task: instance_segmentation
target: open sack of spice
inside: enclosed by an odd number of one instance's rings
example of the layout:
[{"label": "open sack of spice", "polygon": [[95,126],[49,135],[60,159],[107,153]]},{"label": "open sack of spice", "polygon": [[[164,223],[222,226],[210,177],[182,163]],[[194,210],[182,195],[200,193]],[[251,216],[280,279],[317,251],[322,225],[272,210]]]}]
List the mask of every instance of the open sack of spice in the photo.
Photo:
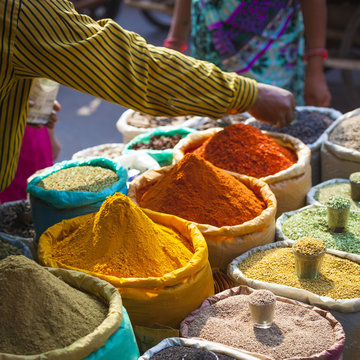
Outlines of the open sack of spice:
[{"label": "open sack of spice", "polygon": [[191,128],[195,129],[200,125],[198,124],[202,121],[202,117],[196,116],[175,116],[171,117],[165,116],[156,116],[143,113],[128,109],[121,115],[116,124],[118,131],[122,134],[123,138],[123,142],[126,144],[132,140],[135,137],[153,130],[155,128],[159,127],[168,126],[180,128],[180,127]]},{"label": "open sack of spice", "polygon": [[43,170],[40,174],[32,178],[27,187],[27,192],[30,196],[31,210],[37,241],[43,232],[49,227],[63,220],[98,211],[101,205],[108,195],[110,196],[117,192],[127,194],[127,186],[128,174],[126,168],[119,163],[105,158],[95,158],[91,159],[84,159],[65,161],[56,164]]},{"label": "open sack of spice", "polygon": [[359,108],[344,114],[333,124],[326,130],[324,140],[321,149],[321,166],[322,182],[336,178],[348,178],[351,173],[360,171],[360,108]]},{"label": "open sack of spice", "polygon": [[262,131],[250,125],[240,123],[230,125],[224,129],[220,128],[215,128],[190,134],[176,145],[174,149],[174,163],[178,163],[187,152],[195,153],[216,166],[232,174],[236,173],[254,177],[268,183],[277,200],[277,216],[286,211],[294,210],[305,205],[306,195],[311,187],[311,179],[310,150],[303,142],[289,135]]},{"label": "open sack of spice", "polygon": [[9,360],[30,359],[89,359],[110,360],[118,358],[133,360],[138,359],[139,353],[130,321],[126,311],[122,304],[121,297],[117,289],[107,282],[80,272],[61,269],[46,268],[23,256],[12,255],[0,261],[0,316],[1,320],[0,333],[0,358]]},{"label": "open sack of spice", "polygon": [[360,172],[351,174],[354,176],[358,176],[358,180],[350,181],[350,179],[338,178],[328,180],[317,185],[311,188],[307,195],[307,204],[310,205],[325,206],[330,197],[335,196],[341,196],[350,200],[350,206],[351,210],[360,211]]},{"label": "open sack of spice", "polygon": [[171,338],[166,338],[139,357],[139,360],[181,360],[185,359],[194,360],[200,359],[219,360],[230,360],[234,359],[239,360],[272,360],[268,357],[251,354],[246,351],[242,351],[222,344],[199,339],[173,337]]},{"label": "open sack of spice", "polygon": [[325,130],[336,121],[343,114],[339,111],[331,108],[310,106],[297,106],[295,112],[294,119],[289,126],[278,129],[268,124],[263,123],[253,118],[246,120],[245,123],[256,127],[262,130],[287,134],[299,139],[309,147],[311,151],[312,184],[313,186],[321,182],[321,146],[325,138]]},{"label": "open sack of spice", "polygon": [[237,285],[245,285],[255,289],[266,289],[277,295],[282,296],[316,306],[328,311],[340,322],[344,329],[346,336],[344,352],[344,359],[351,360],[358,359],[360,344],[360,284],[358,280],[360,275],[360,256],[353,254],[327,249],[323,259],[319,275],[315,278],[298,278],[295,268],[294,242],[288,241],[280,241],[255,248],[234,259],[228,267],[228,273]]},{"label": "open sack of spice", "polygon": [[[275,360],[296,359],[302,360],[319,359],[336,360],[340,358],[344,348],[345,336],[342,326],[328,311],[283,297],[277,296],[266,290],[255,290],[246,286],[239,286],[215,295],[205,300],[200,307],[188,315],[182,322],[180,328],[180,337],[194,338],[222,344],[243,351],[247,351],[252,355],[256,357]],[[265,327],[257,326],[259,320],[268,318],[272,321]]]},{"label": "open sack of spice", "polygon": [[267,184],[260,180],[247,176],[236,174],[231,175],[213,165],[209,162],[194,154],[187,154],[180,162],[175,165],[162,168],[156,171],[148,171],[137,178],[129,185],[128,196],[141,207],[165,214],[170,214],[192,222],[201,232],[205,238],[209,251],[209,258],[211,266],[215,268],[225,269],[233,258],[253,247],[274,241],[274,231],[276,207],[276,200],[274,195]]},{"label": "open sack of spice", "polygon": [[118,289],[133,325],[152,327],[155,324],[178,328],[181,320],[207,297],[215,293],[212,274],[208,259],[208,250],[204,238],[196,226],[179,218],[141,209],[132,202],[130,198],[120,193],[107,197],[98,212],[63,221],[49,228],[40,238],[38,249],[39,262],[47,266],[79,270],[108,281]]},{"label": "open sack of spice", "polygon": [[[360,255],[360,212],[352,210],[348,211],[342,218],[338,211],[339,216],[334,219],[329,216],[327,206],[308,205],[300,209],[282,214],[276,221],[276,240],[281,241],[286,240],[295,241],[304,237],[313,237],[322,240],[325,244],[327,248],[349,253]],[[344,231],[339,232],[332,231],[335,219],[339,223],[335,224],[335,229],[345,225]]]},{"label": "open sack of spice", "polygon": [[190,133],[196,130],[189,128],[158,127],[153,130],[143,134],[138,135],[125,145],[122,154],[124,155],[133,153],[140,150],[144,151],[153,158],[161,166],[166,166],[171,165],[173,158],[173,149],[179,141]]}]

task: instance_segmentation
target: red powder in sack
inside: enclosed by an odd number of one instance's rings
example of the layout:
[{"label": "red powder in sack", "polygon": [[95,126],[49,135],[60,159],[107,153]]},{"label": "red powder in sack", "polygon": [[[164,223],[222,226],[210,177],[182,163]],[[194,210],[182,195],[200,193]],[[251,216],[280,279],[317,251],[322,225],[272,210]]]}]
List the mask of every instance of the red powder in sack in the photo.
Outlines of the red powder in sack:
[{"label": "red powder in sack", "polygon": [[137,199],[140,206],[152,210],[177,216],[197,223],[213,225],[217,227],[239,225],[260,215],[266,207],[265,203],[260,194],[256,193],[235,177],[214,166],[209,162],[194,154],[187,154],[179,163],[175,165],[156,182],[140,190]]},{"label": "red powder in sack", "polygon": [[290,167],[292,165],[297,162],[297,158],[296,154],[293,150],[280,145],[270,136],[263,133],[258,129],[250,125],[241,123],[231,125],[207,139],[202,145],[192,152],[209,161],[216,166],[229,171],[259,178],[275,174]]}]

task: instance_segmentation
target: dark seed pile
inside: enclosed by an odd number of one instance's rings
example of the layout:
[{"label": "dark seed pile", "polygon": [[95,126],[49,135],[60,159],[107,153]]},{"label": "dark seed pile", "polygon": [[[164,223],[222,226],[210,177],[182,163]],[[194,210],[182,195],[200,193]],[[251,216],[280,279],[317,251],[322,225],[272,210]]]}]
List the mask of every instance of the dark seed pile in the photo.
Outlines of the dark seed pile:
[{"label": "dark seed pile", "polygon": [[5,241],[0,240],[0,260],[4,259],[9,256],[12,255],[23,255],[23,251],[15,246]]},{"label": "dark seed pile", "polygon": [[29,238],[33,238],[35,236],[35,232],[33,223],[32,218],[30,204],[28,201],[23,201],[19,202],[13,202],[15,203],[0,206],[0,232],[3,232],[7,234],[17,236]]},{"label": "dark seed pile", "polygon": [[235,358],[226,355],[212,352],[213,351],[198,349],[185,346],[173,346],[162,350],[150,358],[152,360],[201,360],[230,360]]},{"label": "dark seed pile", "polygon": [[177,134],[173,136],[153,135],[151,136],[148,143],[140,142],[136,143],[131,146],[131,149],[135,150],[144,149],[163,150],[168,149],[172,149],[182,138],[181,134]]},{"label": "dark seed pile", "polygon": [[316,111],[297,111],[297,121],[289,126],[278,129],[267,124],[256,121],[250,125],[252,125],[262,130],[287,134],[295,137],[299,139],[306,144],[313,144],[322,134],[333,122],[334,120],[327,115]]}]

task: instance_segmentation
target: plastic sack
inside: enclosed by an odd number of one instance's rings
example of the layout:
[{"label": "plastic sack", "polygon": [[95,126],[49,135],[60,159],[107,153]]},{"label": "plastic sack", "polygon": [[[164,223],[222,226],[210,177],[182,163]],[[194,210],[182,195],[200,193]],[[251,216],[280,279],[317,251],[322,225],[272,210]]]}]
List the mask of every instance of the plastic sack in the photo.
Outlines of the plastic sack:
[{"label": "plastic sack", "polygon": [[[132,140],[135,137],[141,134],[143,134],[153,130],[155,128],[139,128],[128,124],[128,118],[134,115],[136,113],[133,109],[128,109],[121,115],[116,124],[117,129],[121,133],[123,137],[123,141],[125,144]],[[177,125],[172,125],[172,127],[183,127],[196,129],[198,127],[202,117],[195,116],[186,120],[182,123]]]},{"label": "plastic sack", "polygon": [[[321,182],[321,146],[325,138],[325,132],[323,132],[316,141],[311,144],[305,144],[310,148],[311,154],[312,181],[312,185],[315,185]],[[299,112],[306,111],[312,111],[321,113],[325,114],[335,121],[343,114],[339,111],[331,108],[324,107],[306,106],[297,106],[295,110]],[[247,120],[244,123],[252,125],[256,122],[259,122],[255,118],[251,118]],[[272,130],[275,132],[277,130]]]},{"label": "plastic sack", "polygon": [[321,164],[322,182],[336,178],[349,178],[350,174],[354,172],[358,172],[360,169],[360,152],[354,149],[347,148],[343,146],[333,143],[328,139],[331,133],[336,127],[340,126],[342,122],[350,118],[356,117],[360,124],[360,108],[357,109],[344,114],[333,124],[326,130],[324,140],[321,147]]},{"label": "plastic sack", "polygon": [[[296,209],[305,205],[306,195],[311,187],[311,166],[310,162],[311,154],[309,147],[299,140],[289,135],[263,131],[277,141],[280,145],[291,148],[296,152],[298,161],[287,169],[280,171],[277,173],[260,179],[268,184],[275,195],[277,200],[277,212],[276,216],[280,216],[284,212]],[[218,132],[224,130],[221,128],[214,128],[203,131],[200,131],[190,134],[174,146],[173,160],[173,164],[177,164],[188,150],[196,148],[202,144],[207,139]],[[231,174],[235,173],[225,170],[223,170]]]},{"label": "plastic sack", "polygon": [[129,318],[125,309],[122,305],[121,297],[117,289],[107,282],[81,272],[59,269],[47,268],[51,273],[73,287],[102,299],[109,304],[109,311],[107,316],[103,322],[91,333],[86,336],[79,339],[70,345],[66,347],[49,351],[41,354],[29,355],[16,355],[0,353],[0,360],[39,360],[43,359],[52,360],[58,360],[62,359],[71,360],[78,360],[82,359],[91,360],[106,360],[121,359],[134,360],[138,359],[139,353]]},{"label": "plastic sack", "polygon": [[137,325],[150,327],[156,324],[177,328],[183,318],[206,298],[214,293],[214,287],[212,274],[208,259],[208,251],[205,240],[197,228],[192,224],[174,216],[164,215],[147,210],[143,210],[147,216],[156,223],[169,227],[174,229],[192,242],[194,247],[194,254],[186,266],[175,270],[160,277],[136,278],[120,278],[113,276],[90,272],[82,269],[75,269],[52,258],[52,243],[69,235],[86,221],[90,221],[96,214],[90,214],[63,221],[54,225],[42,234],[39,242],[38,251],[39,262],[47,266],[80,270],[108,281],[118,289],[134,327]]},{"label": "plastic sack", "polygon": [[34,259],[33,254],[31,250],[29,242],[27,242],[20,238],[11,236],[4,233],[0,233],[0,241],[2,241],[8,243],[13,246],[21,250],[24,256],[29,257],[27,258]]},{"label": "plastic sack", "polygon": [[[235,257],[251,248],[261,245],[269,243],[274,241],[275,229],[276,200],[274,195],[267,184],[261,180],[246,176],[247,175],[231,174],[251,189],[261,195],[267,206],[260,215],[251,220],[239,225],[233,226],[224,226],[219,228],[215,226],[207,224],[200,224],[193,222],[199,229],[205,238],[209,251],[209,260],[212,268],[226,269],[230,261]],[[129,186],[128,195],[136,205],[138,203],[138,194],[141,189],[155,182],[171,170],[172,166],[168,166],[156,171],[149,171],[136,178]]]},{"label": "plastic sack", "polygon": [[[32,178],[27,187],[27,191],[30,195],[31,208],[36,237],[37,242],[42,233],[50,226],[63,220],[98,211],[101,205],[108,195],[110,196],[117,192],[127,194],[127,178],[128,176],[126,168],[120,164],[109,159],[101,158],[96,158],[92,159],[83,159],[60,162],[51,167],[45,169],[38,175]],[[45,190],[37,185],[41,180],[55,172],[71,167],[82,166],[98,166],[113,170],[118,176],[119,180],[111,186],[98,192]]]},{"label": "plastic sack", "polygon": [[[303,360],[338,360],[343,351],[345,340],[345,335],[341,325],[329,312],[320,309],[316,307],[307,305],[300,302],[277,296],[275,301],[279,302],[288,303],[297,306],[303,307],[309,310],[311,310],[317,313],[328,321],[333,329],[334,337],[334,342],[330,348],[325,350],[320,353],[305,357],[296,357],[296,359]],[[201,307],[190,314],[182,321],[180,328],[180,335],[183,337],[189,337],[189,327],[198,313],[202,311],[209,306],[221,300],[223,300],[232,296],[241,295],[250,295],[254,290],[246,286],[241,286],[226,290],[207,299],[202,303]],[[273,357],[257,353],[250,352],[248,353],[254,356],[262,356],[266,359],[273,359]]]},{"label": "plastic sack", "polygon": [[[322,203],[317,200],[317,193],[322,189],[328,186],[340,184],[349,184],[349,189],[351,189],[350,187],[350,183],[349,179],[345,179],[337,178],[336,179],[332,179],[321,183],[311,188],[307,195],[307,204],[309,205],[324,206],[326,205]],[[360,202],[356,202],[357,206],[357,208],[355,204],[353,209],[351,210],[360,211]]]},{"label": "plastic sack", "polygon": [[[228,265],[228,274],[234,281],[237,285],[246,285],[255,289],[266,289],[271,291],[276,295],[285,297],[313,305],[329,311],[339,321],[343,327],[346,335],[346,339],[344,351],[344,359],[349,360],[358,360],[360,352],[360,298],[335,300],[329,297],[317,295],[309,291],[293,287],[260,281],[246,277],[239,268],[239,265],[247,258],[258,252],[281,247],[291,247],[293,242],[289,241],[280,241],[255,248],[236,258]],[[327,253],[356,262],[360,264],[360,256],[358,255],[327,249]]]},{"label": "plastic sack", "polygon": [[210,351],[216,354],[221,354],[226,355],[232,358],[240,360],[271,360],[270,358],[265,356],[252,354],[230,347],[217,343],[204,340],[188,338],[173,337],[171,338],[167,338],[163,340],[158,344],[147,351],[141,356],[140,355],[139,360],[151,360],[152,357],[159,352],[170,347],[176,346],[189,347],[204,350]]},{"label": "plastic sack", "polygon": [[[165,126],[156,128],[151,131],[138,135],[134,138],[127,144],[125,146],[123,150],[124,155],[133,153],[139,151],[131,148],[138,143],[149,143],[151,137],[155,135],[172,137],[178,134],[185,138],[189,133],[196,131],[196,130],[190,128],[180,127],[182,128],[166,127]],[[167,166],[171,164],[173,159],[173,148],[161,150],[149,149],[142,149],[158,162],[160,166]]]},{"label": "plastic sack", "polygon": [[[282,227],[285,221],[294,215],[302,211],[309,210],[307,209],[317,208],[319,207],[324,208],[324,206],[323,205],[317,206],[316,204],[312,204],[296,210],[289,212],[283,213],[276,221],[276,241],[288,241],[292,242],[296,240],[291,239],[286,236],[282,231]],[[360,246],[360,239],[356,238],[354,233],[354,239],[352,239],[353,243],[352,244],[353,246],[352,253],[356,254],[359,250]],[[303,236],[314,237],[314,235],[310,230],[309,233]],[[336,245],[340,248],[341,244],[341,239],[339,242],[335,241]],[[343,252],[342,250],[333,249],[334,251],[338,251]],[[347,251],[344,253],[346,253],[351,251]],[[330,249],[330,247],[327,248]]]},{"label": "plastic sack", "polygon": [[107,158],[117,161],[118,157],[120,157],[123,149],[124,145],[123,143],[106,143],[108,144],[103,144],[83,149],[73,154],[71,159],[74,160],[81,159],[96,158],[100,157]]}]

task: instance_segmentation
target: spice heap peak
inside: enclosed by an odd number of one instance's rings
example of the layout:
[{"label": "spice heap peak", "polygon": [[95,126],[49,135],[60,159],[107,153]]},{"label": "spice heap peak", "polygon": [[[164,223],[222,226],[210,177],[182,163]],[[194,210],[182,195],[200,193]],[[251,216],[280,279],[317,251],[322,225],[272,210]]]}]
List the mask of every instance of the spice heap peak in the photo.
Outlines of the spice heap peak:
[{"label": "spice heap peak", "polygon": [[54,243],[52,254],[53,258],[68,266],[106,275],[110,275],[122,278],[136,278],[159,277],[174,270],[186,266],[192,257],[194,252],[193,243],[179,233],[172,229],[154,222],[137,206],[127,196],[117,193],[112,196],[108,196],[98,212],[85,217],[81,227]]},{"label": "spice heap peak", "polygon": [[270,176],[288,168],[297,162],[297,157],[295,151],[279,144],[271,137],[260,130],[250,125],[240,123],[231,125],[213,135],[209,138],[199,147],[192,152],[199,155],[218,167],[230,171],[258,178]]},{"label": "spice heap peak", "polygon": [[142,207],[161,212],[178,216],[191,221],[202,224],[209,224],[218,227],[239,225],[260,215],[266,207],[264,200],[257,194],[238,179],[213,165],[195,154],[188,153],[178,164],[175,165],[156,182],[141,190],[137,200]]}]

